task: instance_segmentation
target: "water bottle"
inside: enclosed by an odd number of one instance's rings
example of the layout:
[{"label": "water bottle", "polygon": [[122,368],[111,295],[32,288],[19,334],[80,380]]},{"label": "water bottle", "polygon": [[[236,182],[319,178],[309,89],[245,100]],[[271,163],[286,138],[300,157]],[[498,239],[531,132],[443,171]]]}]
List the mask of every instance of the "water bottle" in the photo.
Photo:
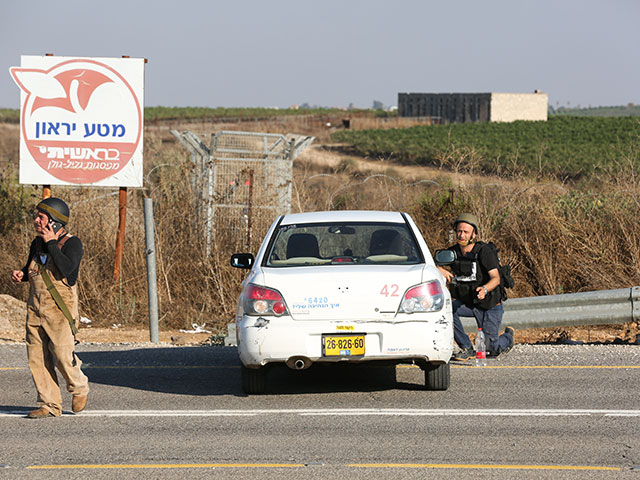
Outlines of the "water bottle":
[{"label": "water bottle", "polygon": [[486,356],[486,348],[485,337],[482,328],[478,328],[478,332],[476,336],[475,344],[476,356],[476,366],[482,367],[487,365]]}]

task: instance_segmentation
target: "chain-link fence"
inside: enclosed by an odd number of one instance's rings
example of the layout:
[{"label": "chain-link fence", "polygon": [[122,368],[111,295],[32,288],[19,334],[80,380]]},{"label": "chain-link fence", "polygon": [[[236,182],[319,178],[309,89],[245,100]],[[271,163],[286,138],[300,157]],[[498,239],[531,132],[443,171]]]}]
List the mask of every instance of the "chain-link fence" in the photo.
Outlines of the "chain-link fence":
[{"label": "chain-link fence", "polygon": [[[250,250],[254,245],[253,232],[264,233],[277,215],[291,212],[291,203],[293,159],[313,142],[313,137],[248,132],[224,131],[212,134],[208,147],[192,132],[178,132],[173,129],[172,133],[190,150],[193,164],[192,186],[198,197],[196,216],[203,221],[207,256],[209,256],[213,237],[227,245],[237,248]],[[256,242],[262,241],[257,237]]]}]

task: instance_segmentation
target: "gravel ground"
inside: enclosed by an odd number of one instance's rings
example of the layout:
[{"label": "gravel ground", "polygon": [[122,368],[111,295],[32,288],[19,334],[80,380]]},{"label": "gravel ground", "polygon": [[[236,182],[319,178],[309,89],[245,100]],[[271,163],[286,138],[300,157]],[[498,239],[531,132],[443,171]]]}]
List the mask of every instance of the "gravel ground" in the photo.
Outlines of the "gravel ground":
[{"label": "gravel ground", "polygon": [[505,355],[494,359],[489,358],[489,364],[493,363],[503,365],[516,365],[523,364],[540,366],[561,365],[619,366],[640,366],[640,345],[594,345],[590,344],[572,345],[518,344],[514,347],[512,351]]}]

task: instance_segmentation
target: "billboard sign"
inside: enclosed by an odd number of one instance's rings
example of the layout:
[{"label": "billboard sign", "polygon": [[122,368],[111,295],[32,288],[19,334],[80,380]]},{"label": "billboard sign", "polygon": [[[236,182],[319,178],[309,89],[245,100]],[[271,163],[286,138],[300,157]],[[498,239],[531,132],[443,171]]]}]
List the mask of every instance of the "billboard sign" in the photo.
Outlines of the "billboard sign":
[{"label": "billboard sign", "polygon": [[10,67],[10,73],[21,91],[20,165],[19,181],[23,184],[141,187],[143,167],[144,59],[116,58],[86,58],[43,56],[21,56],[21,67]]}]

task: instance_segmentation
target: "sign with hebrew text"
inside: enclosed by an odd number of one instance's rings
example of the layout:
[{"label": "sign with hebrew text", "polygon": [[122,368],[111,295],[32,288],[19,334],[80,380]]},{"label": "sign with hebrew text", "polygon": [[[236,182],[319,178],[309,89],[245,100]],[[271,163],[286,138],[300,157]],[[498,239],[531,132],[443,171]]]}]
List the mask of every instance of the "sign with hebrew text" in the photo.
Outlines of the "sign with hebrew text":
[{"label": "sign with hebrew text", "polygon": [[81,58],[46,56],[21,56],[21,67],[10,67],[10,73],[21,91],[20,165],[19,180],[22,184],[141,187],[143,167],[144,83],[144,59],[116,58]]}]

